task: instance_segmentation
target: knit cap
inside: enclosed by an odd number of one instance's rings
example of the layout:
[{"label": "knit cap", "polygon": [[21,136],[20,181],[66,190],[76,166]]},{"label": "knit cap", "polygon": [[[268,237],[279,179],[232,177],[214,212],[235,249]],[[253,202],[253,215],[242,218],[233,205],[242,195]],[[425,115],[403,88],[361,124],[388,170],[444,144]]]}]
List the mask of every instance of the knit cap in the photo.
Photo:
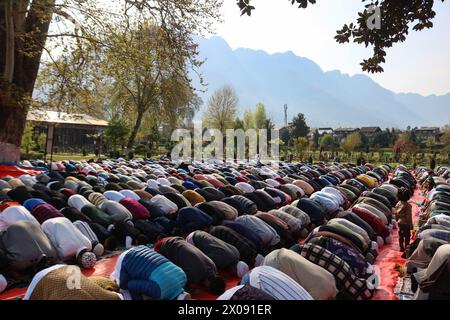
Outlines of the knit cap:
[{"label": "knit cap", "polygon": [[81,256],[77,259],[79,259],[79,266],[84,269],[93,269],[97,261],[96,256],[93,252],[83,252],[85,253],[81,253]]}]

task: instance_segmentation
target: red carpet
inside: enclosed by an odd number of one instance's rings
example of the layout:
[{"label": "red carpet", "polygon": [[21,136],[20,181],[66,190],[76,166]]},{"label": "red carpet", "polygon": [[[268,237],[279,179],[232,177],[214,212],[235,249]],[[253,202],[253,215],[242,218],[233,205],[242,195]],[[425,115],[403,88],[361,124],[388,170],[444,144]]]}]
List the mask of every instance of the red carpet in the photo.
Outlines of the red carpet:
[{"label": "red carpet", "polygon": [[35,175],[42,172],[42,170],[36,169],[26,169],[21,167],[3,164],[0,164],[0,178],[2,178],[8,176],[12,176],[13,178],[17,178],[24,174]]},{"label": "red carpet", "polygon": [[[114,270],[115,264],[116,264],[117,256],[108,258],[98,262],[95,267],[95,268],[91,270],[83,271],[83,274],[87,276],[98,276],[109,277]],[[13,300],[21,298],[25,295],[27,288],[21,288],[19,289],[15,289],[9,290],[0,295],[0,300]],[[190,293],[194,299],[203,300],[216,300],[217,296],[210,294],[204,290],[198,288],[194,288]],[[222,274],[226,278],[227,284],[227,289],[234,287],[239,283],[239,279],[228,274]]]},{"label": "red carpet", "polygon": [[[108,277],[114,270],[115,265],[117,258],[117,256],[108,258],[98,262],[95,267],[95,268],[91,270],[83,271],[83,274],[87,276],[101,276]],[[0,300],[12,300],[23,297],[25,295],[27,288],[21,288],[19,289],[15,289],[9,290],[0,295]]]},{"label": "red carpet", "polygon": [[[373,300],[398,300],[394,293],[395,288],[398,280],[398,272],[394,269],[396,265],[404,266],[405,262],[405,259],[401,258],[402,253],[399,251],[398,236],[398,230],[393,230],[392,236],[393,240],[391,244],[387,245],[382,248],[375,264],[380,268],[381,276],[381,283],[379,288],[374,295]],[[425,199],[421,194],[420,188],[417,188],[413,197],[410,201],[413,209],[413,218],[415,222],[418,218],[420,210],[416,203],[421,202]]]}]

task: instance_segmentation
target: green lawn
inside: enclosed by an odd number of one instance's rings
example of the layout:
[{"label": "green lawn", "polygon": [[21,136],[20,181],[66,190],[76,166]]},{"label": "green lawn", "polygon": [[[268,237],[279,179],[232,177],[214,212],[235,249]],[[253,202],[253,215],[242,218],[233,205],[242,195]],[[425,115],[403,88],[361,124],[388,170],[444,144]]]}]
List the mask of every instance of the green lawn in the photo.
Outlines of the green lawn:
[{"label": "green lawn", "polygon": [[[58,155],[53,155],[53,159],[54,161],[73,160],[78,161],[85,160],[96,159],[96,155],[94,154],[84,156],[80,154],[56,154]],[[47,158],[49,159],[50,157],[48,156]]]},{"label": "green lawn", "polygon": [[[367,153],[363,152],[362,155],[366,161],[376,166],[387,163],[394,167],[401,163],[412,167],[414,162],[417,165],[422,165],[429,166],[429,160],[433,154],[429,153],[418,153],[413,156],[402,155],[402,156],[398,164],[392,157],[386,156],[386,153],[380,152],[373,152]],[[98,159],[94,154],[89,154],[85,156],[81,154],[61,153],[53,155],[53,161],[72,160],[79,161],[83,160]],[[358,158],[362,154],[359,152],[354,152],[349,155],[339,151],[339,155],[342,163],[356,163]],[[436,155],[436,165],[447,166],[450,164],[448,154],[438,153]],[[301,159],[306,162],[311,154],[313,157],[313,161],[315,162],[319,161],[319,151],[306,151]],[[164,154],[163,152],[155,152],[153,157],[157,158]],[[286,153],[286,148],[279,153],[282,157],[287,158]],[[295,150],[291,150],[292,154],[294,155],[293,160],[295,162],[301,160],[295,156]],[[102,155],[103,159],[108,158],[110,155]],[[146,157],[143,155],[134,155],[137,157]],[[36,159],[36,157],[31,156],[32,159]],[[49,155],[46,160],[50,160]]]}]

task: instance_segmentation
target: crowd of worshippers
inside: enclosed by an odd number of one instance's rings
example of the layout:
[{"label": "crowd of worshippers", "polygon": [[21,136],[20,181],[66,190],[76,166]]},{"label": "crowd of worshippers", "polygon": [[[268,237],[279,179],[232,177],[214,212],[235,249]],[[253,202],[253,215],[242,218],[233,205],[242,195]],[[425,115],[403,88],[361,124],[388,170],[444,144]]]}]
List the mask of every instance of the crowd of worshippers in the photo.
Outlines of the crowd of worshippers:
[{"label": "crowd of worshippers", "polygon": [[434,171],[424,167],[420,167],[415,170],[415,174],[418,181],[422,186],[423,194],[426,198],[422,205],[418,226],[414,242],[405,250],[405,258],[408,258],[406,265],[407,273],[411,274],[412,285],[412,289],[415,294],[413,299],[420,300],[450,300],[450,169],[446,167],[442,167],[438,168]]},{"label": "crowd of worshippers", "polygon": [[[370,299],[375,291],[367,279],[373,276],[375,260],[381,247],[392,240],[391,232],[396,226],[394,214],[401,193],[414,191],[417,182],[405,167],[363,165],[282,163],[276,169],[268,165],[204,163],[177,164],[166,160],[137,159],[133,160],[116,159],[96,162],[70,161],[50,164],[23,162],[27,166],[46,167],[46,171],[33,176],[7,177],[0,178],[0,292],[21,285],[29,285],[24,299],[191,299],[197,290],[205,290],[221,300],[287,300]],[[82,275],[81,289],[68,288],[66,281],[75,265],[82,270],[93,268],[99,259],[116,251],[121,252],[114,271],[109,278],[89,278]],[[439,188],[433,195],[433,212],[441,212],[447,192]],[[239,285],[226,291],[226,277],[240,277]],[[443,232],[441,228],[427,232]]]}]

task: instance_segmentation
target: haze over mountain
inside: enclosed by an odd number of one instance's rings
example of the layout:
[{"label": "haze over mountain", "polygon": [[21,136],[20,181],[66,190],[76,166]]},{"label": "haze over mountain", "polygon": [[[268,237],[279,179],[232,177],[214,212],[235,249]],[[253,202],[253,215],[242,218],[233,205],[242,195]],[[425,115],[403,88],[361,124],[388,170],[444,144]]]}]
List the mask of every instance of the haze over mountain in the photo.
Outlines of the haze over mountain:
[{"label": "haze over mountain", "polygon": [[[372,126],[405,128],[409,125],[413,127],[418,126],[442,126],[450,122],[450,93],[443,96],[430,96],[426,97],[416,94],[397,94],[380,86],[365,74],[350,76],[339,71],[325,72],[314,62],[306,58],[300,57],[291,52],[281,53],[270,55],[264,52],[247,49],[232,50],[228,44],[220,37],[213,37],[209,39],[198,38],[201,59],[207,59],[201,70],[204,81],[208,84],[206,92],[201,94],[206,106],[208,99],[214,91],[224,85],[232,85],[236,90],[240,99],[239,108],[241,116],[246,108],[253,107],[260,101],[265,104],[269,114],[277,125],[282,125],[284,121],[283,105],[288,104],[288,120],[300,112],[304,113],[310,126],[315,127],[351,127]],[[193,76],[195,86],[200,88],[198,78]],[[201,117],[201,111],[197,117]]]}]

